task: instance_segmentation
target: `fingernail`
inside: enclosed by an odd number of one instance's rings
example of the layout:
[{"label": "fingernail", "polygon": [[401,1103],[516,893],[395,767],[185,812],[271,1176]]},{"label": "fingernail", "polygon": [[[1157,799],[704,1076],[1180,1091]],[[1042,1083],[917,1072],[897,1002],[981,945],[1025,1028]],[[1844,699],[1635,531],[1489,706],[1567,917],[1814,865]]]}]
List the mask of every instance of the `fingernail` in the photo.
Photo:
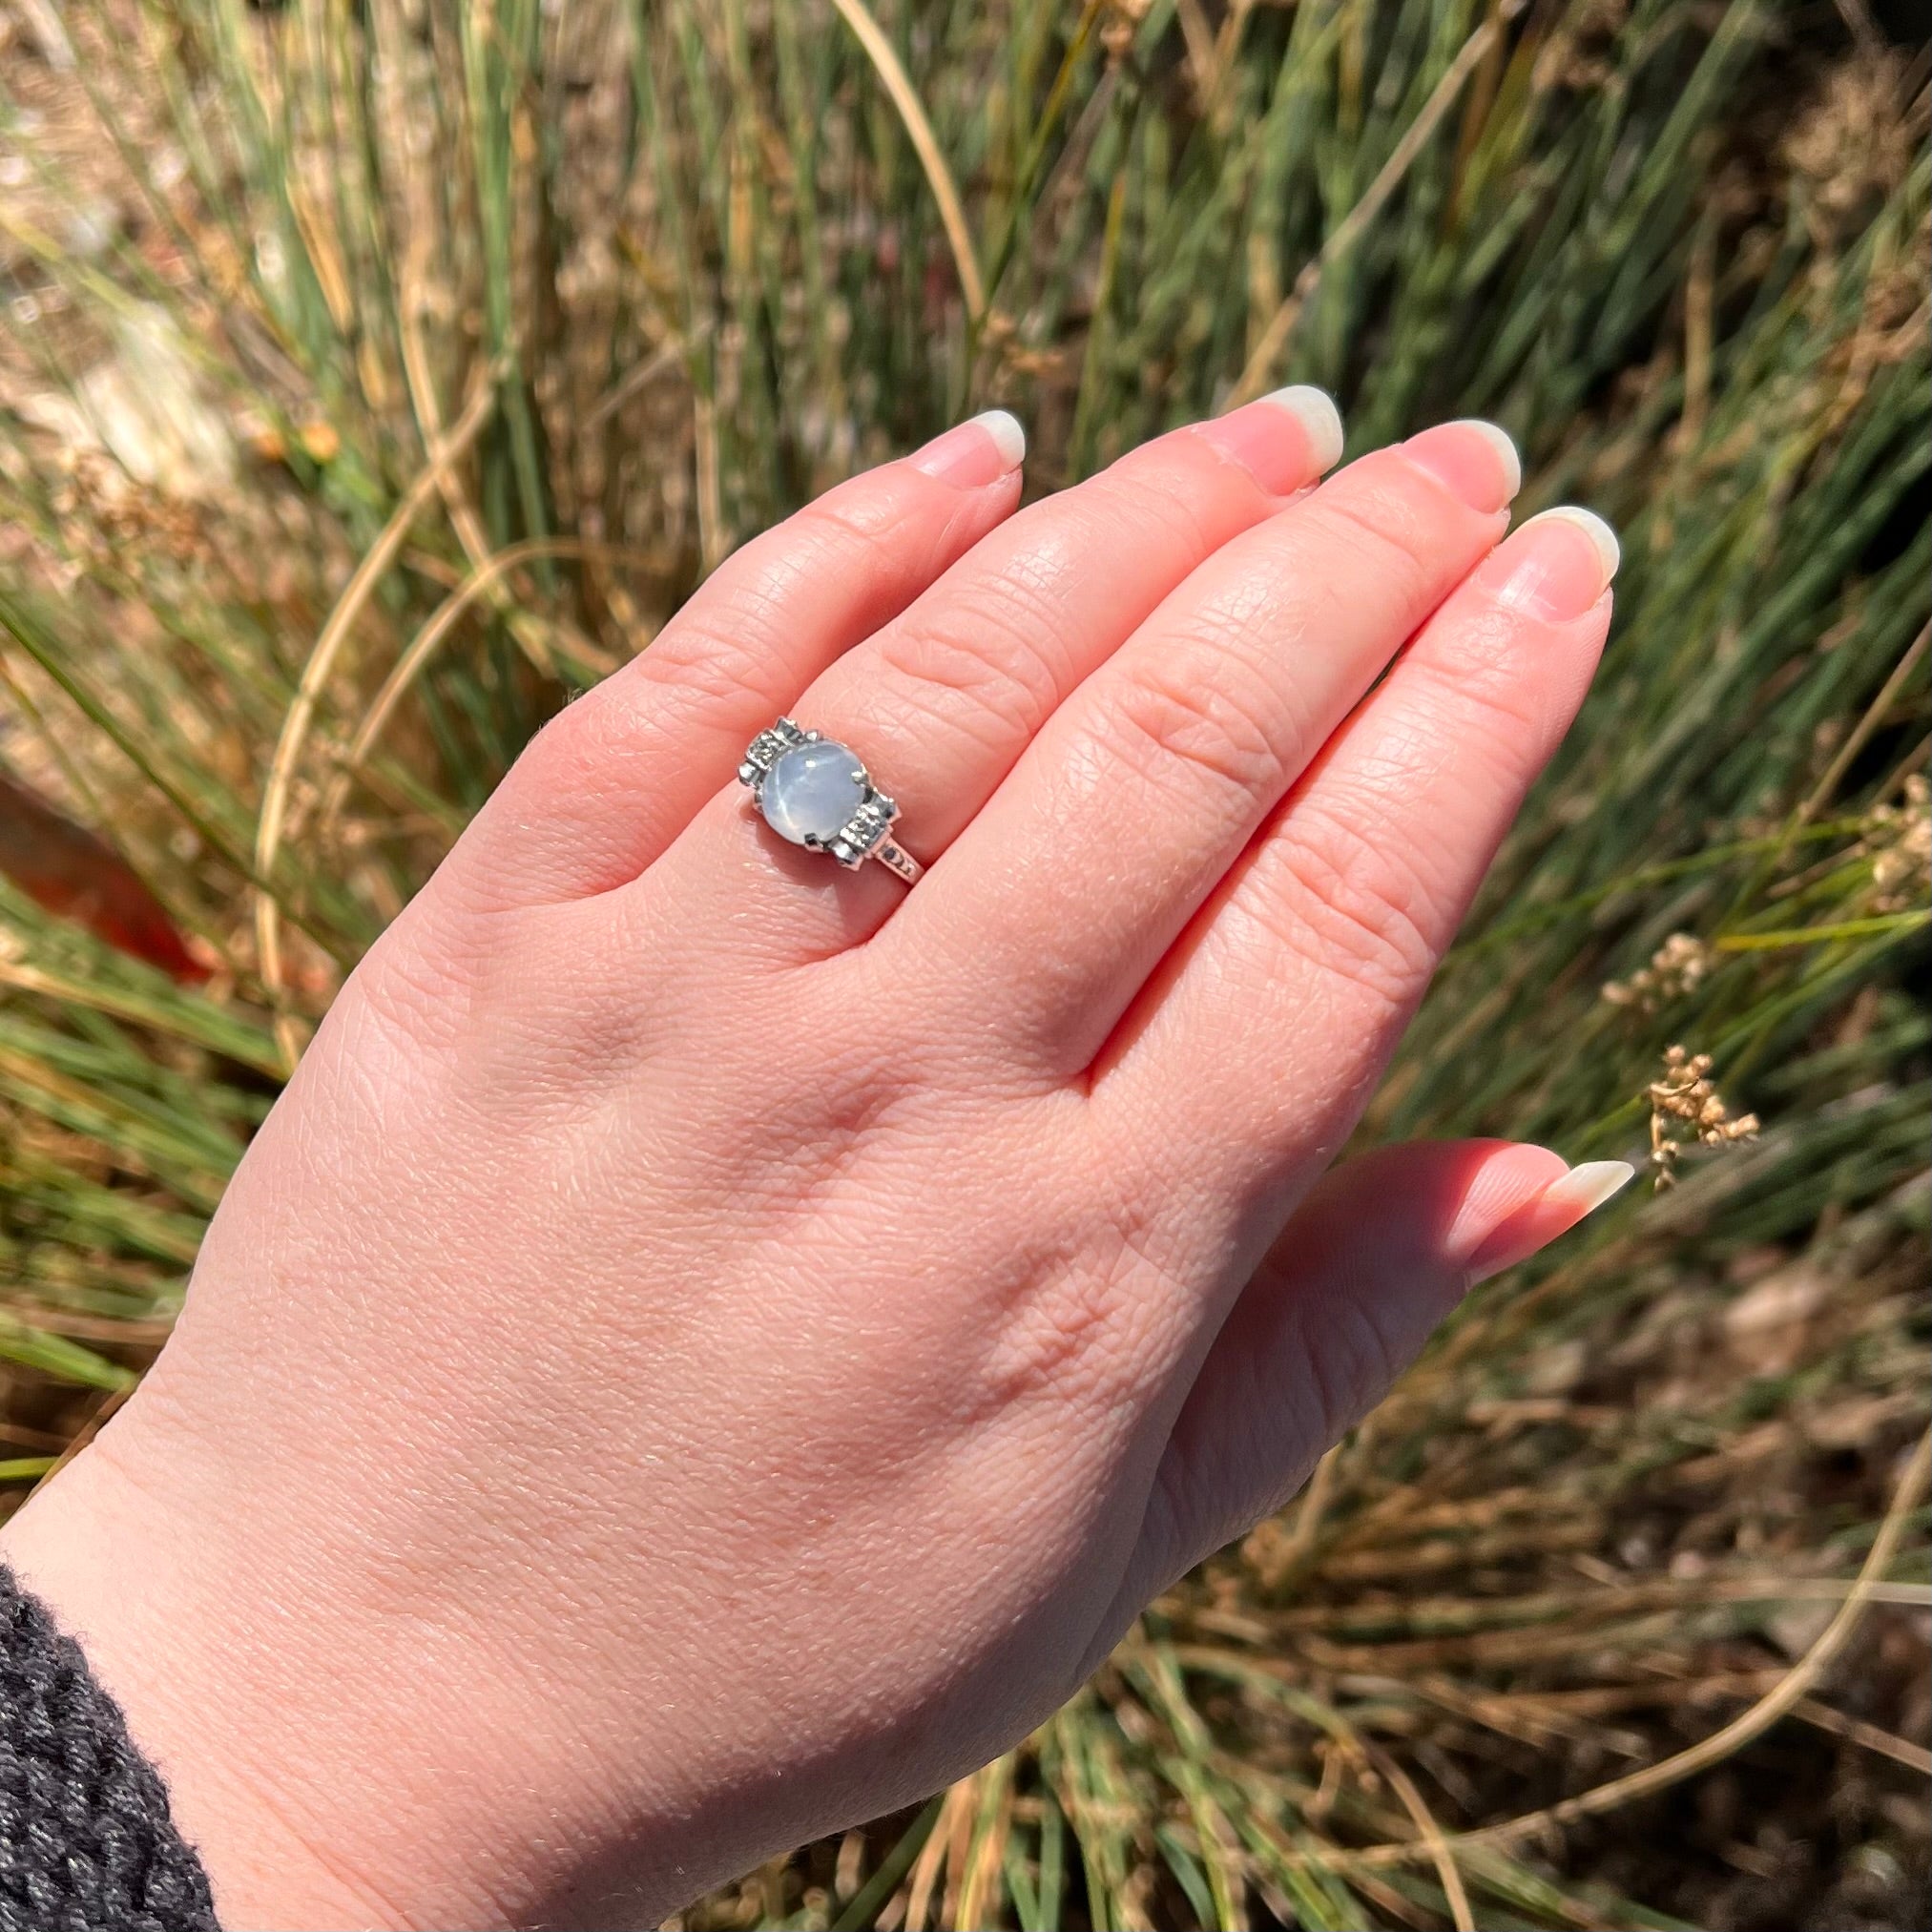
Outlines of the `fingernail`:
[{"label": "fingernail", "polygon": [[1578,1221],[1617,1195],[1632,1178],[1636,1169],[1629,1162],[1621,1160],[1602,1160],[1579,1164],[1547,1189],[1538,1205],[1546,1210],[1557,1208],[1572,1213]]},{"label": "fingernail", "polygon": [[1475,509],[1492,513],[1507,507],[1521,488],[1521,464],[1513,442],[1502,428],[1482,419],[1463,419],[1430,428],[1400,446],[1405,457]]},{"label": "fingernail", "polygon": [[1565,505],[1544,511],[1527,521],[1498,551],[1498,565],[1506,571],[1497,594],[1502,602],[1556,621],[1582,616],[1595,605],[1619,568],[1620,549],[1611,527],[1592,511]]},{"label": "fingernail", "polygon": [[907,459],[913,467],[959,488],[979,488],[1003,478],[1018,467],[1024,459],[1027,446],[1026,432],[1017,418],[1003,409],[982,413],[942,434]]},{"label": "fingernail", "polygon": [[1471,1287],[1539,1252],[1611,1198],[1629,1183],[1636,1170],[1621,1159],[1582,1163],[1554,1180],[1537,1198],[1511,1215],[1481,1242],[1465,1265],[1465,1279]]},{"label": "fingernail", "polygon": [[[1327,392],[1311,385],[1294,385],[1272,392],[1219,418],[1195,426],[1196,433],[1247,470],[1266,489],[1279,494],[1300,488],[1332,467],[1341,454],[1345,435],[1338,407]],[[1283,424],[1284,414],[1295,428]]]}]

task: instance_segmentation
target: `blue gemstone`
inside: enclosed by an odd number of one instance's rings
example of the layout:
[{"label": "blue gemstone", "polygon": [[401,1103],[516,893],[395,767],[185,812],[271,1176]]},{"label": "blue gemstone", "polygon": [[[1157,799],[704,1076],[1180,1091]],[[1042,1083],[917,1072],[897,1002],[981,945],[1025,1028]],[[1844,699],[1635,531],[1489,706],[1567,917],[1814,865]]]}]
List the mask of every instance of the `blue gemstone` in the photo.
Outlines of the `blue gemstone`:
[{"label": "blue gemstone", "polygon": [[828,740],[797,745],[785,751],[773,763],[759,789],[758,801],[766,821],[779,835],[794,843],[826,844],[847,823],[865,794],[865,781],[861,762],[847,748]]}]

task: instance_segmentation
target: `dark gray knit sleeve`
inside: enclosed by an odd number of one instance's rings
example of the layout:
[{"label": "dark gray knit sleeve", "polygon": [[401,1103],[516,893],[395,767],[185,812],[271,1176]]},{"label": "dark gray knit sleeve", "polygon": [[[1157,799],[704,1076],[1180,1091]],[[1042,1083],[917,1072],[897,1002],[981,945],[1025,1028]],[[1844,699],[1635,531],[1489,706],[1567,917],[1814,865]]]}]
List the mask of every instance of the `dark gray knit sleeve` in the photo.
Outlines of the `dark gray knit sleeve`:
[{"label": "dark gray knit sleeve", "polygon": [[198,1859],[175,1828],[161,1778],[132,1744],[119,1707],[93,1678],[78,1645],[56,1629],[46,1608],[0,1566],[0,1932],[218,1932],[208,1882]]}]

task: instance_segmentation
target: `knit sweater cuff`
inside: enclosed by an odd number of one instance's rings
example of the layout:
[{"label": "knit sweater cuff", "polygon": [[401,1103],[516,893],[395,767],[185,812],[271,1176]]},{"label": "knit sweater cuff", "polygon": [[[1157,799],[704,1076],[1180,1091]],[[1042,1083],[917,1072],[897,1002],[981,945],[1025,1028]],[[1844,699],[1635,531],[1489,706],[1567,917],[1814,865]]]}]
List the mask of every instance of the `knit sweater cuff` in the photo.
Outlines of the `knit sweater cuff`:
[{"label": "knit sweater cuff", "polygon": [[119,1706],[93,1679],[78,1645],[56,1629],[47,1610],[0,1564],[0,1932],[218,1932],[208,1881],[198,1859],[175,1828],[163,1781],[132,1743]]}]

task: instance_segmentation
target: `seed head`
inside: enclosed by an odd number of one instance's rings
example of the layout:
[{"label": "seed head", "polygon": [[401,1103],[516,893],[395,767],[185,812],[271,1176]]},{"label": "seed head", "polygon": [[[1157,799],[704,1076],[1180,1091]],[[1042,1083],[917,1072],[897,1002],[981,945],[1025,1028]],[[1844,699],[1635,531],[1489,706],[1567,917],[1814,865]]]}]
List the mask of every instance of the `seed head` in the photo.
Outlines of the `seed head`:
[{"label": "seed head", "polygon": [[1884,914],[1922,905],[1932,891],[1932,785],[1923,774],[1914,773],[1905,779],[1901,805],[1879,804],[1865,818],[1859,850],[1871,859],[1876,909]]},{"label": "seed head", "polygon": [[1692,992],[1709,973],[1714,958],[1710,947],[1695,936],[1681,932],[1672,934],[1652,955],[1649,966],[1625,980],[1605,983],[1600,995],[1610,1005],[1632,1008],[1649,1014]]},{"label": "seed head", "polygon": [[1683,1045],[1672,1045],[1665,1050],[1663,1077],[1651,1083],[1646,1090],[1652,1111],[1651,1127],[1652,1159],[1658,1192],[1675,1183],[1675,1164],[1685,1147],[1695,1143],[1714,1147],[1755,1138],[1760,1127],[1756,1115],[1749,1113],[1733,1116],[1711,1076],[1714,1061],[1708,1053],[1692,1054]]}]

